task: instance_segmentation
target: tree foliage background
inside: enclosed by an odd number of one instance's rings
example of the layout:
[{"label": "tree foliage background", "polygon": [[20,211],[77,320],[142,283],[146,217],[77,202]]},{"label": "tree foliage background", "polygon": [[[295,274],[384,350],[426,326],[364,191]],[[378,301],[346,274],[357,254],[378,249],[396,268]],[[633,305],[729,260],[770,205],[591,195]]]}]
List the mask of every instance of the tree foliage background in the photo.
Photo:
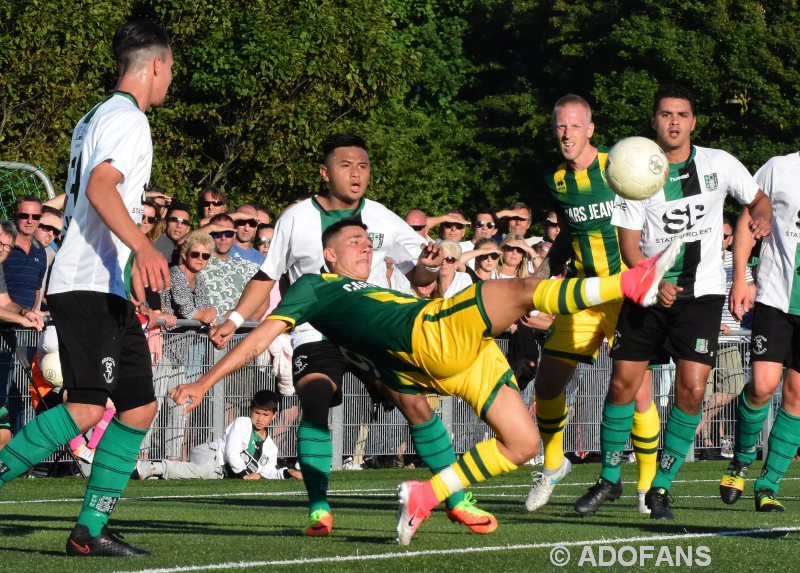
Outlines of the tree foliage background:
[{"label": "tree foliage background", "polygon": [[115,75],[110,43],[117,26],[131,16],[146,16],[162,23],[174,38],[175,78],[165,107],[149,111],[156,150],[152,182],[191,203],[201,187],[212,183],[226,190],[236,203],[256,200],[277,209],[318,189],[319,144],[328,132],[351,130],[367,138],[374,166],[370,195],[401,213],[415,206],[433,212],[488,204],[498,209],[520,198],[537,207],[545,205],[541,175],[558,161],[549,127],[549,114],[555,99],[568,92],[582,94],[593,104],[597,144],[609,144],[626,135],[650,135],[648,120],[652,96],[660,82],[683,82],[697,93],[699,121],[695,142],[728,149],[754,170],[771,156],[800,149],[800,7],[796,0],[598,0],[591,2],[571,0],[193,0],[112,1],[9,0],[0,4],[0,158],[42,165],[58,187],[63,186],[72,127],[113,85]]}]

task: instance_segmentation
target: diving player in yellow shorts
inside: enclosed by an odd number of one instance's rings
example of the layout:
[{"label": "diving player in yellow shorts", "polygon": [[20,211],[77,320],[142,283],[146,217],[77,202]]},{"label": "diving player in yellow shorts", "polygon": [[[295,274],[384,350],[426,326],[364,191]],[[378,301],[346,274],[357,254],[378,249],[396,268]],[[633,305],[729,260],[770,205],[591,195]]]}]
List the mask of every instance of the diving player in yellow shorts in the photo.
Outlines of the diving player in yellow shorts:
[{"label": "diving player in yellow shorts", "polygon": [[399,489],[400,505],[397,531],[400,544],[408,544],[417,528],[443,499],[471,484],[516,469],[518,465],[536,455],[539,445],[539,434],[516,387],[516,381],[492,338],[534,307],[548,313],[573,313],[581,309],[626,297],[641,305],[654,302],[659,280],[681,247],[675,246],[625,272],[610,277],[551,280],[532,278],[485,282],[474,285],[452,299],[424,300],[366,283],[372,258],[372,245],[365,226],[360,221],[346,220],[331,225],[323,234],[324,255],[331,274],[304,275],[287,291],[277,309],[196,383],[177,386],[170,395],[189,412],[215,383],[259,355],[285,329],[307,321],[337,345],[356,353],[363,362],[373,366],[384,383],[400,392],[435,392],[464,398],[494,431],[496,437],[477,444],[460,459],[425,482],[404,482]]}]

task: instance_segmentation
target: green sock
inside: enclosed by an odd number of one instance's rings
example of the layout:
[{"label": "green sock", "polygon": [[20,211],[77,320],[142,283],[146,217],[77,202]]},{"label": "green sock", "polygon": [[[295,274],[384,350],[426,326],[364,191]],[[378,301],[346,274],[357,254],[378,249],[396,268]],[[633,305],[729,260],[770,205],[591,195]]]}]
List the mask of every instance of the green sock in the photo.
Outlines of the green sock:
[{"label": "green sock", "polygon": [[788,413],[781,407],[778,411],[775,421],[770,432],[768,443],[769,451],[760,476],[756,481],[754,491],[758,492],[763,489],[769,489],[778,494],[779,481],[784,475],[795,455],[800,444],[800,417]]},{"label": "green sock", "polygon": [[96,449],[82,509],[78,517],[77,523],[86,526],[92,536],[99,535],[108,522],[109,517],[127,484],[134,469],[141,445],[147,431],[124,424],[115,416],[109,424]]},{"label": "green sock", "polygon": [[76,436],[80,431],[67,408],[62,404],[33,418],[0,452],[0,488],[5,483],[19,476],[51,454],[60,446]]},{"label": "green sock", "polygon": [[[411,436],[420,459],[428,466],[432,473],[436,474],[453,464],[457,460],[450,437],[439,416],[435,414],[428,422],[409,426]],[[464,491],[458,491],[447,498],[445,502],[448,509],[452,509],[465,498]]]},{"label": "green sock", "polygon": [[602,468],[600,476],[613,483],[619,482],[621,475],[621,458],[633,426],[634,402],[621,406],[612,404],[606,400],[603,406],[600,435],[602,458]]},{"label": "green sock", "polygon": [[759,408],[752,407],[746,399],[746,386],[740,394],[737,410],[735,433],[736,440],[735,447],[735,457],[738,461],[750,464],[756,459],[756,445],[769,411],[770,402]]},{"label": "green sock", "polygon": [[673,404],[664,432],[664,446],[662,450],[656,475],[650,487],[669,490],[672,482],[683,463],[694,442],[695,432],[701,420],[701,413],[693,415],[685,413]]},{"label": "green sock", "polygon": [[319,509],[330,512],[330,506],[327,499],[327,494],[332,458],[332,444],[329,429],[327,423],[319,424],[305,421],[301,421],[297,433],[297,448],[298,458],[309,500],[309,514]]}]

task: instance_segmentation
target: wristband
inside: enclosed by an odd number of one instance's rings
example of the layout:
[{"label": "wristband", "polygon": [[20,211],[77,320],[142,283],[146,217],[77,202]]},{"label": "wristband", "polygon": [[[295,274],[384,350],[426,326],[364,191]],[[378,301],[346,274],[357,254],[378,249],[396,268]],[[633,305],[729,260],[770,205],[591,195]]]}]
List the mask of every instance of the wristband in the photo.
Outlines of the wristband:
[{"label": "wristband", "polygon": [[292,476],[291,475],[288,468],[282,468],[282,471],[283,479],[288,479]]},{"label": "wristband", "polygon": [[234,310],[230,314],[227,319],[233,322],[237,329],[244,323],[244,319],[241,314],[240,314]]},{"label": "wristband", "polygon": [[427,266],[426,264],[425,268],[428,272],[435,273],[439,271],[440,269],[440,265],[434,266]]}]

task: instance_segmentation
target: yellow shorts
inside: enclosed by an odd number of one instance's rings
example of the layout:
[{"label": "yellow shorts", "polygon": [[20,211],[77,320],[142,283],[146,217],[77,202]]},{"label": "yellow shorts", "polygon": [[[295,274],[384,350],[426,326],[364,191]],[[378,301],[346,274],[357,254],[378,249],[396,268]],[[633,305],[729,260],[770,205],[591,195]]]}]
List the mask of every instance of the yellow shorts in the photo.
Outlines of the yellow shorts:
[{"label": "yellow shorts", "polygon": [[573,365],[579,362],[593,364],[604,338],[612,344],[622,301],[603,304],[586,309],[574,314],[562,315],[557,315],[553,322],[542,351],[543,355],[559,358]]},{"label": "yellow shorts", "polygon": [[403,361],[411,365],[414,369],[395,371],[398,386],[392,384],[399,392],[428,392],[459,397],[469,404],[482,419],[503,384],[517,389],[516,381],[505,357],[491,335],[490,322],[483,307],[479,282],[451,298],[434,300],[422,309],[414,323],[412,337],[412,353],[397,356]]}]

